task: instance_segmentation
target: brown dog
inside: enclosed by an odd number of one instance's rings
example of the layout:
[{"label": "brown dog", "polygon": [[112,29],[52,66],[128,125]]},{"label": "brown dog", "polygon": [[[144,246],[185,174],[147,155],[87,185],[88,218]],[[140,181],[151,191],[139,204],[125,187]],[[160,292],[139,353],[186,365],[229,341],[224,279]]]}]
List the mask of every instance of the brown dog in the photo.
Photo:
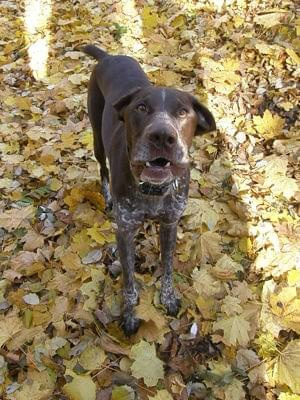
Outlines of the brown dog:
[{"label": "brown dog", "polygon": [[[102,181],[102,191],[108,207],[112,207],[118,228],[117,233],[118,250],[123,271],[124,283],[124,299],[123,330],[129,335],[138,329],[139,321],[134,315],[134,307],[138,301],[138,294],[134,278],[134,235],[145,218],[157,219],[160,223],[160,235],[161,259],[164,270],[161,286],[161,301],[170,315],[176,315],[179,308],[179,302],[174,293],[172,273],[173,269],[173,255],[176,243],[177,224],[187,203],[189,183],[189,162],[188,151],[194,135],[215,130],[215,121],[210,111],[189,94],[178,90],[152,85],[136,60],[126,56],[112,56],[92,45],[88,45],[82,50],[99,61],[91,75],[88,92],[88,111],[94,135],[94,145],[95,155],[100,164],[100,170]],[[109,185],[109,173],[106,163],[106,157],[109,161],[111,180],[111,192]]]}]

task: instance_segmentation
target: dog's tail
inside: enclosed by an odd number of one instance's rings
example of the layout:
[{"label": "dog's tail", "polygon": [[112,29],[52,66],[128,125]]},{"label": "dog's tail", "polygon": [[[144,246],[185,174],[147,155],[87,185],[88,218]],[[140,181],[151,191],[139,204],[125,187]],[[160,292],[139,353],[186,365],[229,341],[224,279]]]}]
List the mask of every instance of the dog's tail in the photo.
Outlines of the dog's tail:
[{"label": "dog's tail", "polygon": [[94,45],[87,45],[82,48],[82,50],[83,52],[91,56],[97,60],[100,61],[106,56],[108,56],[108,54],[104,51]]}]

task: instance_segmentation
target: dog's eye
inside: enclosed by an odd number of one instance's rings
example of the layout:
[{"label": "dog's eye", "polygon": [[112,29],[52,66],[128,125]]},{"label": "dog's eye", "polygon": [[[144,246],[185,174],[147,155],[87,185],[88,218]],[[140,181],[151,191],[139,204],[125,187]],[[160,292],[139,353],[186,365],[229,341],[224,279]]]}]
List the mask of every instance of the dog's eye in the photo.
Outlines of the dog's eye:
[{"label": "dog's eye", "polygon": [[146,105],[142,103],[143,104],[140,104],[136,107],[137,111],[144,112],[148,111],[147,110],[147,109]]},{"label": "dog's eye", "polygon": [[185,109],[181,109],[178,113],[178,116],[182,118],[186,116],[187,115],[187,111]]}]

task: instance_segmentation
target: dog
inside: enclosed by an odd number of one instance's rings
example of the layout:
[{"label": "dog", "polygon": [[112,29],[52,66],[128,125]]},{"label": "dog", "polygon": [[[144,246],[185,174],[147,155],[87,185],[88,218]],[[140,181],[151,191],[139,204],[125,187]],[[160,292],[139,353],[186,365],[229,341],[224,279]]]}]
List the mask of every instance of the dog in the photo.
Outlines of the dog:
[{"label": "dog", "polygon": [[[95,156],[99,163],[102,183],[102,191],[107,207],[112,209],[117,226],[117,247],[123,272],[124,300],[122,327],[125,333],[131,335],[137,331],[140,321],[135,315],[134,308],[138,301],[138,292],[134,277],[135,254],[134,237],[140,225],[146,218],[158,220],[160,224],[160,238],[161,260],[164,272],[161,281],[160,301],[165,307],[169,315],[176,316],[180,307],[180,302],[176,296],[173,285],[173,257],[175,249],[178,222],[187,204],[190,174],[188,151],[194,136],[215,130],[216,126],[214,118],[210,111],[193,96],[180,90],[152,85],[136,59],[122,55],[111,55],[93,45],[87,45],[81,50],[98,61],[92,72],[88,87],[88,114],[93,131]],[[109,162],[109,170],[106,162],[107,158]]]}]

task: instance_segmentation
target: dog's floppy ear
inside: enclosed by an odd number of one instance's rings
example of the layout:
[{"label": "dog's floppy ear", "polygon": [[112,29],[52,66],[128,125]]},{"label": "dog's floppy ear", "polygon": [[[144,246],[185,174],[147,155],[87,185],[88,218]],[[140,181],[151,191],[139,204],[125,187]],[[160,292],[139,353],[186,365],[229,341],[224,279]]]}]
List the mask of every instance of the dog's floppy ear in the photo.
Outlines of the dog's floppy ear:
[{"label": "dog's floppy ear", "polygon": [[208,132],[213,131],[216,129],[216,124],[213,116],[211,112],[202,104],[194,97],[193,98],[193,106],[198,118],[197,128],[196,129],[195,135],[197,135]]},{"label": "dog's floppy ear", "polygon": [[113,106],[118,113],[119,117],[119,119],[123,121],[124,119],[124,112],[126,108],[130,103],[135,94],[141,89],[140,87],[136,87],[134,88],[133,88],[128,92],[124,95],[112,103]]}]

